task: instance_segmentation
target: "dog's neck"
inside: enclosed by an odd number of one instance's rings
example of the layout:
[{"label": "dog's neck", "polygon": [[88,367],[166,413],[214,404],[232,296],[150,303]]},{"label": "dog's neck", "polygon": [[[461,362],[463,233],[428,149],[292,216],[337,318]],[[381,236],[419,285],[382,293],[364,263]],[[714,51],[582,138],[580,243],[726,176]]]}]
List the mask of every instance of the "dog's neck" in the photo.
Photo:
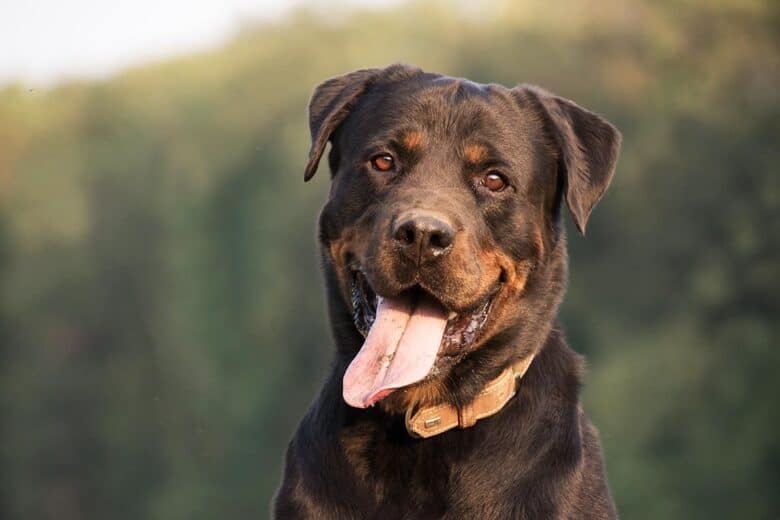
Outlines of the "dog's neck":
[{"label": "dog's neck", "polygon": [[534,355],[530,355],[507,367],[495,378],[487,383],[479,392],[471,402],[458,406],[447,403],[416,408],[411,405],[407,410],[405,416],[405,425],[408,433],[414,437],[427,438],[435,436],[457,427],[462,429],[471,427],[479,420],[489,417],[501,411],[515,395],[518,381],[523,377],[534,359]]}]

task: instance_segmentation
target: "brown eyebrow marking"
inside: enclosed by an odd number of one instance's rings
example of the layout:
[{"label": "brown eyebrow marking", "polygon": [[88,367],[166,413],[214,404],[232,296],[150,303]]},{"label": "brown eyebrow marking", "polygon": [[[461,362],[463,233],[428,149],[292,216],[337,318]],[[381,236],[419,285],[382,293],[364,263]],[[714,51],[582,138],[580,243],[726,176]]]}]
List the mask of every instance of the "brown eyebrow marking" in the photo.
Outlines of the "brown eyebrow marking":
[{"label": "brown eyebrow marking", "polygon": [[405,134],[402,139],[403,144],[407,149],[412,150],[418,149],[422,146],[424,139],[422,132],[418,131],[410,131]]},{"label": "brown eyebrow marking", "polygon": [[467,160],[468,161],[473,164],[477,164],[486,160],[489,154],[487,147],[481,144],[467,144],[464,149],[464,154]]}]

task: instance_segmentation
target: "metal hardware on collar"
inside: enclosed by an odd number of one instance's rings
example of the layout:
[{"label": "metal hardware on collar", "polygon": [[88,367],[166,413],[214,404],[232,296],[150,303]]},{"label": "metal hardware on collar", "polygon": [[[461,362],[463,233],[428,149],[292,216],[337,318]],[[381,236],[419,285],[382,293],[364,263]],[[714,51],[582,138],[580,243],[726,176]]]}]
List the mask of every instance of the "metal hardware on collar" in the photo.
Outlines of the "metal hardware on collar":
[{"label": "metal hardware on collar", "polygon": [[493,415],[502,409],[516,393],[517,381],[523,377],[528,369],[535,356],[531,355],[505,368],[498,377],[489,382],[479,393],[471,403],[459,408],[445,403],[421,408],[416,410],[411,407],[406,411],[405,418],[406,429],[411,436],[422,438],[428,438],[458,427],[462,429],[473,426],[477,421]]},{"label": "metal hardware on collar", "polygon": [[441,420],[441,418],[437,416],[433,418],[425,420],[424,423],[424,427],[427,429],[431,428],[440,424]]}]

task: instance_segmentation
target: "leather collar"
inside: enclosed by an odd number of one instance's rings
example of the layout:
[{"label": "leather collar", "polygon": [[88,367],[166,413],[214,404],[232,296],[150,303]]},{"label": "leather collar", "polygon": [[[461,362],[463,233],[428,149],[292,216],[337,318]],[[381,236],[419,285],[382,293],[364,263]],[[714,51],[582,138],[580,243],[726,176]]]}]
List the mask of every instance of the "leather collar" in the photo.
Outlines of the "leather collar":
[{"label": "leather collar", "polygon": [[494,415],[502,409],[516,393],[517,382],[527,371],[535,356],[531,355],[507,367],[494,379],[487,384],[477,395],[472,402],[460,408],[446,403],[415,409],[409,408],[405,415],[405,423],[408,433],[414,437],[427,438],[440,434],[456,427],[463,429],[473,426],[479,420]]}]

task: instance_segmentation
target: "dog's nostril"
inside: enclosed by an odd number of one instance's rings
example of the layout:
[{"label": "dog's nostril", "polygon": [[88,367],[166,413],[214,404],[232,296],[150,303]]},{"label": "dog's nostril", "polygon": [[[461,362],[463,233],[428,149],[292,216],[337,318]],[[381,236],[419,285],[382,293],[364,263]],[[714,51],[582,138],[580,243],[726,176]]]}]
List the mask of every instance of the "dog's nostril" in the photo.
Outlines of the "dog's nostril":
[{"label": "dog's nostril", "polygon": [[396,228],[394,235],[394,239],[402,244],[406,246],[414,244],[416,241],[416,233],[415,227],[413,222],[406,222]]},{"label": "dog's nostril", "polygon": [[452,233],[445,230],[436,230],[431,232],[429,242],[430,247],[434,249],[443,250],[447,248],[451,245],[453,241],[453,237]]}]

